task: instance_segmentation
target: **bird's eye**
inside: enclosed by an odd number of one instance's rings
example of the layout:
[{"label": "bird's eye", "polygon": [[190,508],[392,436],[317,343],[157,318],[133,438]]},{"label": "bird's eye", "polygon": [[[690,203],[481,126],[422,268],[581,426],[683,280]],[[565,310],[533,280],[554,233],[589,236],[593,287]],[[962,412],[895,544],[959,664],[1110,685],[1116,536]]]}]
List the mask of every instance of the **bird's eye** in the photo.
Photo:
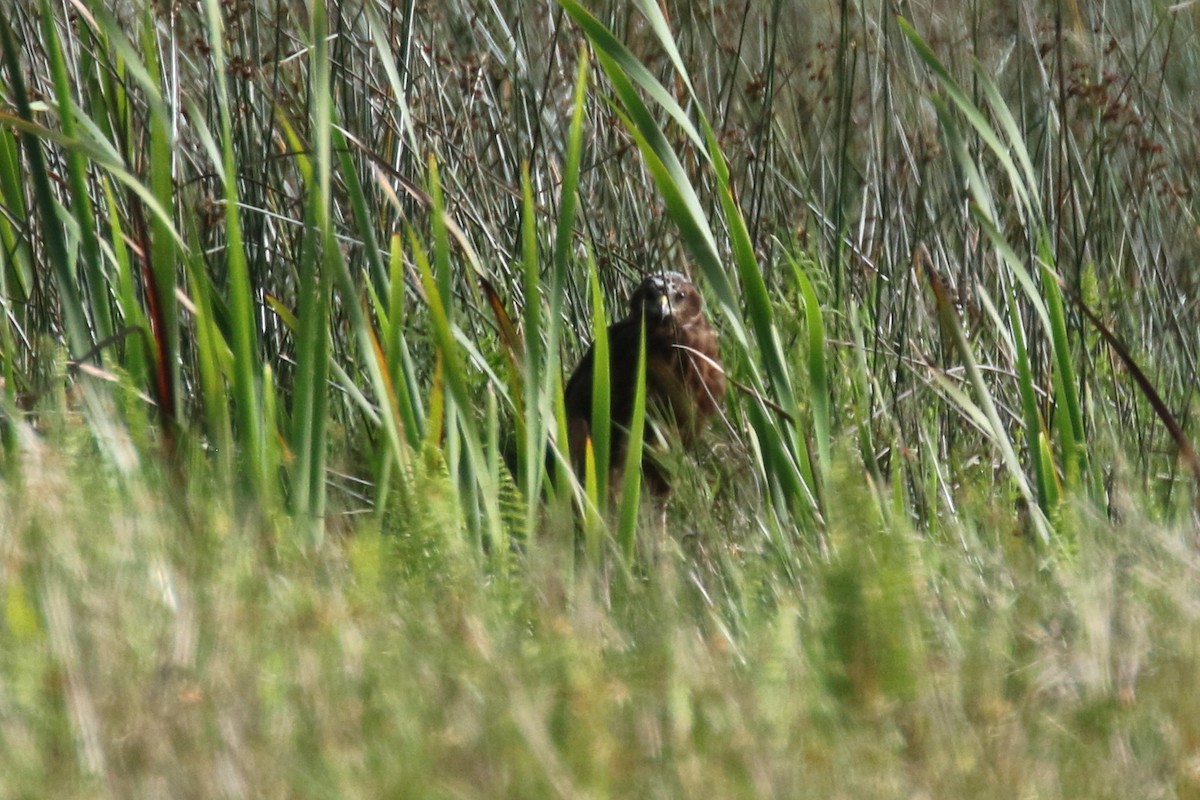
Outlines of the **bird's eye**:
[{"label": "bird's eye", "polygon": [[678,301],[682,301],[686,294],[682,291],[677,291],[675,294],[675,299]]}]

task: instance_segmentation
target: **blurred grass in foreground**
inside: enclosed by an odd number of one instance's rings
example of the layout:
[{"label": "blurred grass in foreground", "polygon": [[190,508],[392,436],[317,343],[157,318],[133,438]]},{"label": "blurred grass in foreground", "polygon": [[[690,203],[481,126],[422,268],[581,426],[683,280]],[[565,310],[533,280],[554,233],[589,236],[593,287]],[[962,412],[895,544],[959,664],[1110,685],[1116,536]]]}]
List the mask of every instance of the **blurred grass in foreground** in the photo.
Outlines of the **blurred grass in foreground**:
[{"label": "blurred grass in foreground", "polygon": [[[563,569],[575,557],[570,541],[548,542],[511,569],[496,573],[465,548],[448,548],[440,525],[456,516],[451,481],[431,474],[416,483],[430,510],[420,523],[382,534],[367,520],[303,553],[291,545],[290,523],[246,517],[193,480],[182,504],[163,476],[136,463],[94,468],[130,444],[116,436],[103,447],[76,423],[48,441],[20,431],[20,477],[3,485],[0,510],[4,620],[0,628],[0,785],[8,797],[271,796],[553,797],[574,796],[1168,797],[1200,792],[1194,767],[1200,712],[1188,688],[1200,666],[1200,568],[1191,534],[1141,518],[1131,497],[1124,522],[1111,523],[1081,509],[1068,533],[1079,543],[1075,560],[1050,571],[1033,555],[1020,518],[977,494],[935,537],[916,533],[861,484],[857,470],[836,470],[830,482],[830,556],[797,558],[786,582],[751,537],[677,525],[651,573],[628,579]],[[272,555],[256,546],[264,526],[282,544]]]},{"label": "blurred grass in foreground", "polygon": [[[1193,433],[1200,324],[1196,295],[1197,7],[1130,0],[1099,6],[908,3],[904,20],[882,7],[781,2],[619,3],[400,2],[389,6],[205,1],[191,5],[0,0],[0,440],[0,794],[7,796],[961,796],[1200,796],[1200,709],[1189,691],[1199,658]],[[603,440],[579,482],[564,461],[563,377],[645,270],[690,269],[722,334],[722,359],[738,385],[696,454],[682,459],[662,529],[628,470],[613,514]]]}]

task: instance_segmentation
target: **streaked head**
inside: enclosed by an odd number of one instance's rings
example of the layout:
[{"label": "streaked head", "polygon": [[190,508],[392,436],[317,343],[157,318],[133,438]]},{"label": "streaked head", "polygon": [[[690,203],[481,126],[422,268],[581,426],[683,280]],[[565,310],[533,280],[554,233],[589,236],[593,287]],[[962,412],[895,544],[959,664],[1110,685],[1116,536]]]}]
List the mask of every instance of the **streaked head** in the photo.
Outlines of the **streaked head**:
[{"label": "streaked head", "polygon": [[694,284],[680,272],[656,272],[646,276],[630,298],[630,314],[644,316],[648,324],[660,323],[668,320],[678,325],[685,325],[701,314],[702,299]]}]

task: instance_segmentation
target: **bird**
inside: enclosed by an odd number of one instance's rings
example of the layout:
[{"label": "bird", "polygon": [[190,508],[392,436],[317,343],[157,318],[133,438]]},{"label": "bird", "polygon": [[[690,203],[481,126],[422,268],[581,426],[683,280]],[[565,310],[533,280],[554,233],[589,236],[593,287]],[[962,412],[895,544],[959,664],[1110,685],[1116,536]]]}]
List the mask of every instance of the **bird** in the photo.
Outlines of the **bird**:
[{"label": "bird", "polygon": [[[664,499],[670,492],[670,477],[657,455],[674,444],[688,450],[694,447],[706,425],[720,407],[725,395],[725,375],[720,359],[717,333],[706,317],[700,292],[689,278],[680,272],[664,271],[647,274],[629,297],[627,315],[607,327],[610,381],[610,487],[618,487],[625,460],[635,401],[640,337],[643,322],[646,330],[646,413],[642,470],[645,483],[653,495]],[[591,438],[595,347],[593,342],[573,372],[564,391],[570,459],[576,474],[583,477],[587,439]]]}]

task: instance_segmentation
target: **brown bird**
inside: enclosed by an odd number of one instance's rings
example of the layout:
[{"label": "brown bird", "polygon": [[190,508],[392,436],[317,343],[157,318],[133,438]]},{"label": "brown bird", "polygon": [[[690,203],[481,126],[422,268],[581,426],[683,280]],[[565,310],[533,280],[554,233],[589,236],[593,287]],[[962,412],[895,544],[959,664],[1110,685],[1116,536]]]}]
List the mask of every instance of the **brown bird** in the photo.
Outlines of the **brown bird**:
[{"label": "brown bird", "polygon": [[[636,390],[639,338],[643,320],[646,328],[646,423],[644,431],[643,474],[647,485],[655,495],[664,496],[670,491],[668,476],[654,454],[665,446],[692,447],[711,416],[716,412],[725,395],[725,376],[721,366],[716,333],[706,318],[698,290],[686,276],[677,272],[647,274],[630,298],[628,315],[607,328],[610,359],[610,486],[617,486],[624,461]],[[583,474],[585,446],[591,435],[594,361],[594,344],[573,372],[565,391],[571,461],[578,476]]]}]

